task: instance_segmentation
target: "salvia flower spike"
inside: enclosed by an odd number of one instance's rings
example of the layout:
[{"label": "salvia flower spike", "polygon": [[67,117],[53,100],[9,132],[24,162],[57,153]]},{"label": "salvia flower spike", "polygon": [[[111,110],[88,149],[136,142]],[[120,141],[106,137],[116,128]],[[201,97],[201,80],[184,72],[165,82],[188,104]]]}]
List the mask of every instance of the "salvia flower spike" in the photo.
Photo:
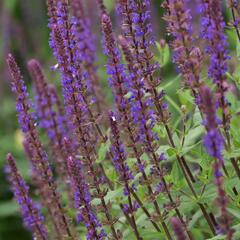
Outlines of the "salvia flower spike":
[{"label": "salvia flower spike", "polygon": [[8,153],[7,158],[7,164],[6,171],[8,175],[10,184],[11,184],[14,195],[17,201],[20,206],[25,225],[33,232],[34,237],[38,240],[46,240],[48,239],[48,235],[47,230],[44,224],[44,218],[41,213],[39,207],[32,200],[29,195],[29,188],[22,177],[19,173],[14,159],[12,155]]},{"label": "salvia flower spike", "polygon": [[[206,52],[209,56],[210,60],[210,64],[208,70],[208,75],[213,81],[216,87],[216,100],[218,108],[220,108],[222,113],[222,127],[224,131],[225,137],[226,146],[226,150],[231,150],[232,145],[229,130],[231,122],[231,114],[229,110],[229,103],[226,97],[229,89],[229,85],[226,74],[227,73],[228,61],[230,58],[228,50],[228,45],[227,38],[224,31],[226,26],[223,16],[222,11],[222,6],[220,1],[210,0],[201,0],[201,9],[202,17],[201,22],[202,28],[201,35],[206,41]],[[240,169],[235,158],[231,158],[231,162],[236,172],[239,179],[240,179]]]},{"label": "salvia flower spike", "polygon": [[185,1],[175,0],[171,0],[164,2],[163,7],[165,7],[167,11],[164,17],[168,24],[168,32],[173,36],[173,41],[171,42],[173,50],[173,60],[177,65],[184,78],[185,85],[191,88],[196,99],[197,97],[197,90],[200,84],[200,75],[202,64],[202,55],[201,50],[197,47],[193,46],[193,41],[194,41],[192,28],[192,17],[189,9],[187,9]]},{"label": "salvia flower spike", "polygon": [[171,221],[175,235],[176,235],[177,240],[185,240],[186,238],[183,228],[182,224],[181,223],[177,218],[173,217],[171,220]]},{"label": "salvia flower spike", "polygon": [[53,174],[49,164],[48,157],[47,153],[44,150],[39,138],[34,121],[34,117],[30,110],[30,105],[28,100],[28,96],[27,89],[25,85],[19,68],[13,56],[9,53],[7,60],[10,72],[13,80],[12,83],[12,91],[16,94],[17,104],[17,108],[19,123],[23,132],[25,136],[25,139],[28,144],[28,148],[31,153],[31,157],[33,169],[33,171],[38,180],[38,186],[42,185],[43,191],[45,195],[45,198],[48,194],[49,199],[47,207],[50,212],[54,212],[52,220],[56,228],[56,232],[66,234],[73,239],[70,229],[69,224],[63,211],[60,201],[60,197],[56,189],[55,182],[53,178]]},{"label": "salvia flower spike", "polygon": [[[141,154],[136,146],[138,140],[134,133],[134,128],[132,123],[134,120],[132,116],[128,114],[129,110],[129,103],[125,97],[126,92],[127,94],[126,86],[130,84],[127,82],[128,77],[125,72],[124,66],[120,62],[121,56],[114,37],[112,29],[112,24],[109,16],[105,12],[102,16],[102,29],[104,36],[104,40],[105,42],[104,51],[108,54],[107,72],[109,76],[109,83],[111,87],[115,97],[115,104],[117,111],[117,116],[121,121],[128,135],[130,139],[130,143],[133,147],[134,155],[135,153],[138,163],[138,167],[142,173],[144,166],[140,160]],[[165,230],[168,234],[168,228],[165,225]],[[157,212],[161,215],[160,211]]]},{"label": "salvia flower spike", "polygon": [[233,230],[230,226],[231,221],[227,209],[228,198],[224,189],[224,184],[222,176],[223,158],[223,153],[222,155],[224,140],[219,130],[219,120],[216,115],[216,104],[210,89],[204,85],[200,90],[202,106],[204,110],[205,114],[205,119],[204,123],[207,129],[207,133],[204,138],[204,145],[209,155],[213,157],[215,161],[214,164],[214,169],[215,183],[217,187],[218,193],[217,201],[220,207],[221,211],[221,216],[219,220],[220,230],[222,234],[227,234],[229,240],[233,234]]},{"label": "salvia flower spike", "polygon": [[74,193],[75,207],[78,211],[77,215],[77,219],[78,223],[83,222],[84,222],[88,232],[87,234],[87,238],[88,240],[95,239],[103,239],[106,235],[103,229],[92,208],[91,201],[91,195],[89,191],[88,184],[84,181],[84,177],[82,171],[82,165],[80,160],[76,159],[73,158],[73,156],[69,156],[67,162],[68,160],[68,166],[69,172],[71,179],[72,188],[74,189]]},{"label": "salvia flower spike", "polygon": [[[213,83],[217,85],[217,101],[218,105],[222,110],[222,118],[224,129],[227,135],[227,140],[229,138],[228,134],[228,130],[230,122],[230,117],[228,109],[228,104],[226,98],[226,93],[228,90],[228,84],[226,80],[227,65],[227,61],[229,58],[227,47],[228,47],[227,39],[224,33],[225,24],[222,13],[221,9],[221,5],[220,1],[214,0],[202,0],[201,3],[202,20],[201,22],[202,26],[202,30],[201,35],[206,41],[206,52],[210,57],[210,63],[208,73],[209,77],[213,79]],[[230,141],[228,140],[228,145]]]},{"label": "salvia flower spike", "polygon": [[120,133],[118,128],[117,121],[115,114],[111,112],[110,111],[109,116],[111,126],[112,138],[112,143],[111,150],[113,158],[113,164],[119,176],[119,181],[123,183],[124,189],[124,195],[127,196],[128,200],[128,204],[125,204],[123,210],[125,212],[131,216],[132,227],[134,231],[137,238],[137,239],[141,239],[138,228],[137,229],[136,221],[134,216],[134,212],[136,212],[139,207],[138,204],[134,204],[132,200],[131,192],[135,190],[134,189],[130,190],[131,186],[131,182],[134,178],[134,177],[126,161],[126,152],[120,138]]},{"label": "salvia flower spike", "polygon": [[40,120],[40,127],[44,128],[47,132],[48,137],[49,137],[52,148],[52,154],[54,155],[54,159],[57,163],[57,166],[59,171],[59,175],[63,177],[67,175],[66,170],[66,160],[67,156],[64,150],[63,145],[63,139],[67,134],[65,125],[65,121],[64,117],[60,111],[54,110],[58,100],[58,96],[56,96],[54,91],[50,85],[48,84],[46,80],[39,62],[33,59],[28,62],[28,68],[34,82],[35,87],[36,91],[36,99],[37,113]]}]

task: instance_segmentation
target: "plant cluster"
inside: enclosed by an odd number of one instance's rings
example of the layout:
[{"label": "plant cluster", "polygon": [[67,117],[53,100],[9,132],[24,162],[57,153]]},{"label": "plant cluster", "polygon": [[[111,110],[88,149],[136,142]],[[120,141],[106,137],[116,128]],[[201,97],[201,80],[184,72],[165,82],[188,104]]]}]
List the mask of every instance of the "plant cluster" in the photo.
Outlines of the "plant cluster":
[{"label": "plant cluster", "polygon": [[[102,0],[96,0],[101,27],[103,52],[107,59],[105,63],[109,86],[113,95],[113,107],[107,105],[101,85],[101,77],[97,71],[97,64],[95,38],[91,30],[91,23],[82,0],[47,0],[50,35],[50,45],[56,64],[50,69],[60,73],[61,85],[61,95],[45,76],[38,60],[34,59],[30,60],[27,66],[33,81],[35,99],[31,101],[20,70],[12,54],[8,55],[7,62],[12,79],[12,90],[16,96],[16,108],[22,133],[25,152],[31,166],[31,184],[34,190],[31,192],[18,170],[13,155],[8,153],[6,170],[14,195],[20,207],[25,225],[32,232],[33,238],[38,240],[57,239],[86,239],[90,240],[97,239],[179,239],[240,239],[239,182],[240,178],[239,125],[239,83],[235,69],[231,71],[229,64],[232,58],[225,29],[230,26],[239,43],[240,7],[238,1],[227,1],[232,19],[227,27],[222,8],[224,0],[197,0],[201,20],[196,30],[193,26],[193,16],[186,0],[166,0],[160,7],[165,10],[164,18],[170,38],[169,46],[164,39],[159,42],[155,40],[151,23],[150,0],[118,0],[116,7],[121,33],[117,36],[114,31],[112,21]],[[168,85],[174,87],[176,80],[165,84],[163,70],[170,57],[170,49],[173,55],[172,62],[177,69],[181,83],[181,89],[176,91],[180,99],[180,107],[166,92]],[[176,107],[177,117],[172,114],[171,106]]]}]

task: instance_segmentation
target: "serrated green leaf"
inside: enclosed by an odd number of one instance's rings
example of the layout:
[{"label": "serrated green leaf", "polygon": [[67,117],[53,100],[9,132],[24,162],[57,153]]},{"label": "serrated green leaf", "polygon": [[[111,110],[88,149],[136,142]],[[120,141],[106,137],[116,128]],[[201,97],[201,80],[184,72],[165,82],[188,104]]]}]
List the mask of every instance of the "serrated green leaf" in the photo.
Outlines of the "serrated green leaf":
[{"label": "serrated green leaf", "polygon": [[227,158],[228,159],[232,158],[236,158],[240,157],[240,149],[235,149],[229,152],[224,151],[224,153],[223,153],[225,160]]},{"label": "serrated green leaf", "polygon": [[174,78],[172,78],[168,81],[166,82],[168,83],[163,84],[161,88],[161,89],[165,90],[169,88],[174,84],[180,80],[181,76],[180,74],[178,75]]}]

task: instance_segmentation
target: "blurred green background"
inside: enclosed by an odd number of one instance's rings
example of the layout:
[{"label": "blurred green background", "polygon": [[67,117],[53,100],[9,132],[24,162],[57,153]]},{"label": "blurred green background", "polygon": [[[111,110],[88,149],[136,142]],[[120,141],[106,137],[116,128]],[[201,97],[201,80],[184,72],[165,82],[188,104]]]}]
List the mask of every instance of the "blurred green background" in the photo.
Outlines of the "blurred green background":
[{"label": "blurred green background", "polygon": [[21,135],[18,127],[15,109],[14,97],[10,91],[10,81],[6,66],[5,59],[6,55],[11,51],[15,54],[20,65],[24,71],[24,75],[29,83],[29,78],[26,74],[25,64],[28,59],[34,56],[38,56],[42,60],[49,61],[50,52],[48,46],[48,34],[46,12],[46,7],[44,1],[28,0],[19,1],[19,0],[4,0],[0,2],[0,240],[31,239],[30,234],[24,230],[21,219],[18,213],[18,207],[13,199],[12,194],[9,189],[9,186],[4,175],[5,154],[11,150],[18,161],[18,164],[25,178],[27,179],[28,173],[28,165],[22,150],[21,139]]}]

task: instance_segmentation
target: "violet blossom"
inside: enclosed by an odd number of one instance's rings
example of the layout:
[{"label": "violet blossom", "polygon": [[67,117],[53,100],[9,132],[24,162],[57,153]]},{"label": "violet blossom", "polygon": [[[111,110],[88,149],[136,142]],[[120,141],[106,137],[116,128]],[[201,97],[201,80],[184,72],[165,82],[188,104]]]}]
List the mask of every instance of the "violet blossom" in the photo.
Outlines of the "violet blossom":
[{"label": "violet blossom", "polygon": [[18,117],[22,130],[24,134],[25,140],[28,144],[28,149],[31,153],[31,161],[33,169],[34,175],[37,177],[38,185],[42,187],[42,188],[46,198],[47,195],[49,199],[47,207],[50,212],[55,211],[54,218],[51,219],[55,225],[56,231],[61,233],[66,234],[70,237],[72,237],[69,227],[60,202],[60,197],[56,189],[55,182],[53,176],[52,170],[50,167],[47,153],[44,150],[41,142],[40,142],[33,116],[30,111],[30,105],[28,99],[28,94],[19,68],[13,56],[9,53],[7,61],[12,78],[12,90],[16,93],[17,105]]},{"label": "violet blossom", "polygon": [[22,177],[19,173],[14,159],[12,155],[8,153],[7,158],[8,165],[7,163],[6,173],[8,174],[10,184],[11,184],[14,195],[21,209],[21,210],[25,225],[32,231],[35,238],[37,239],[46,240],[48,239],[48,235],[47,230],[44,224],[44,218],[41,213],[39,208],[32,200],[29,195],[29,188]]}]

